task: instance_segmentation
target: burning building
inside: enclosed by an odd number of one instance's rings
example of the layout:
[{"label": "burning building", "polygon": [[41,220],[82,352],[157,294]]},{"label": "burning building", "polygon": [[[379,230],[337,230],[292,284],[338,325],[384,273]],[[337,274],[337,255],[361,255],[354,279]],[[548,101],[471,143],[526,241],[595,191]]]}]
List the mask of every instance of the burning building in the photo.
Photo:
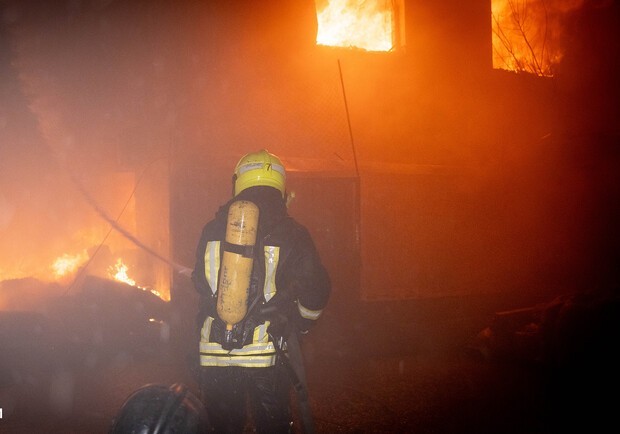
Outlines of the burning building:
[{"label": "burning building", "polygon": [[[123,281],[142,295],[156,296],[156,308],[195,300],[188,274],[202,226],[230,196],[232,171],[240,155],[263,147],[281,157],[288,169],[291,214],[310,229],[334,283],[334,310],[353,305],[359,310],[385,302],[495,294],[508,299],[551,296],[571,290],[617,286],[618,154],[618,5],[615,1],[460,0],[438,2],[421,0],[177,1],[120,0],[72,1],[7,0],[0,9],[0,311],[30,309],[41,299],[77,291],[86,284],[101,298],[108,287],[113,299],[122,300]],[[24,300],[31,290],[34,302]]]},{"label": "burning building", "polygon": [[[569,282],[570,268],[582,264],[582,254],[571,247],[578,243],[592,250],[598,248],[584,230],[590,216],[581,204],[592,197],[585,187],[578,199],[573,168],[561,148],[584,132],[610,130],[593,115],[573,124],[577,79],[589,80],[574,64],[582,52],[564,50],[571,23],[577,29],[584,10],[593,15],[612,7],[608,3],[512,1],[481,1],[433,4],[421,1],[227,2],[93,2],[90,6],[50,1],[33,8],[9,1],[3,9],[6,101],[21,101],[21,114],[3,109],[3,157],[2,230],[7,234],[0,273],[3,280],[28,276],[56,279],[86,265],[103,244],[113,253],[108,268],[120,260],[128,266],[129,278],[169,300],[176,270],[192,265],[194,245],[199,229],[229,192],[229,174],[238,157],[250,148],[265,147],[282,156],[290,168],[291,189],[298,190],[290,210],[314,230],[336,280],[360,299],[425,297],[497,290],[505,278],[525,284],[531,275],[544,276],[545,284],[561,275]],[[597,112],[609,112],[607,99],[598,98]],[[530,60],[517,53],[525,45],[530,47]],[[349,38],[364,30],[358,40],[341,38],[344,28]],[[538,71],[524,66],[538,63]]]}]

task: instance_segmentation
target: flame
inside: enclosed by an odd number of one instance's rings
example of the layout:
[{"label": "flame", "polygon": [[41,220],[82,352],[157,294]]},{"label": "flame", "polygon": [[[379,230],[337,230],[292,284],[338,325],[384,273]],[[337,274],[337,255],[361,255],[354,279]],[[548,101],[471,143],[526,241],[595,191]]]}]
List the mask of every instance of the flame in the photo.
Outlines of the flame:
[{"label": "flame", "polygon": [[562,25],[562,19],[567,13],[583,6],[584,0],[492,0],[492,29],[493,67],[497,69],[504,69],[517,72],[525,72],[543,76],[553,76],[555,67],[563,57],[564,50],[560,41],[563,30]]},{"label": "flame", "polygon": [[118,258],[115,265],[111,266],[109,272],[111,277],[118,281],[126,283],[132,286],[136,286],[136,281],[128,277],[127,273],[128,269],[128,266],[124,264],[121,258]]},{"label": "flame", "polygon": [[56,259],[52,265],[52,271],[55,278],[58,279],[74,274],[83,263],[87,262],[88,256],[86,252],[82,252],[74,255],[64,254]]},{"label": "flame", "polygon": [[354,47],[370,51],[391,51],[394,47],[394,11],[392,6],[393,2],[388,0],[327,0],[321,9],[317,3],[317,13],[318,29],[316,41],[319,45],[346,47]]},{"label": "flame", "polygon": [[161,293],[157,290],[140,286],[136,284],[136,281],[128,276],[127,272],[129,268],[126,264],[124,264],[121,258],[118,258],[115,264],[109,268],[109,276],[116,280],[141,289],[145,291],[149,291],[156,296],[165,301],[169,301],[169,298],[163,297]]}]

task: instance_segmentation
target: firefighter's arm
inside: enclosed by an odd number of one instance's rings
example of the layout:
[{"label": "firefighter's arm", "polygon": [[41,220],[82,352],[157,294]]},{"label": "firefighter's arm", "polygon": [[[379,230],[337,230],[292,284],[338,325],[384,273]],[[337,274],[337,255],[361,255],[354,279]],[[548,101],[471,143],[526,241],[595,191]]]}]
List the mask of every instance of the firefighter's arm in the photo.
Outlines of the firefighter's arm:
[{"label": "firefighter's arm", "polygon": [[320,318],[327,303],[331,287],[328,275],[325,268],[321,267],[316,270],[313,280],[312,286],[304,290],[300,291],[296,300],[297,310],[297,316],[296,320],[298,329],[305,334],[316,322]]},{"label": "firefighter's arm", "polygon": [[327,304],[331,291],[331,284],[329,276],[319,257],[318,253],[309,235],[307,233],[301,244],[302,247],[299,252],[290,275],[290,290],[296,305],[296,308],[293,313],[293,320],[296,324],[298,329],[304,333],[308,331],[316,322],[320,317]]}]

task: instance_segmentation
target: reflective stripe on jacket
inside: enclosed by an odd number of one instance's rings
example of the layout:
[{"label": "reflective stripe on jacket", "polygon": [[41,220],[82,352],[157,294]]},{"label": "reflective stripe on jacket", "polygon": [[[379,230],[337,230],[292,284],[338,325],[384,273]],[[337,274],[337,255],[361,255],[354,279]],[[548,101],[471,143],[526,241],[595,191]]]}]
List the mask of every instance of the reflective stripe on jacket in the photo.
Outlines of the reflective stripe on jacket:
[{"label": "reflective stripe on jacket", "polygon": [[[266,303],[275,295],[277,290],[276,285],[276,272],[279,259],[279,255],[280,247],[274,246],[264,246],[265,268],[265,281],[263,287],[263,293]],[[220,265],[220,241],[209,241],[206,246],[204,258],[204,265],[205,277],[214,295],[217,291]]]},{"label": "reflective stripe on jacket", "polygon": [[[261,367],[274,366],[276,359],[276,350],[273,343],[269,341],[267,330],[270,323],[267,321],[259,325],[254,329],[252,342],[239,349],[226,350],[218,343],[210,340],[213,317],[208,316],[205,320],[200,335],[200,362],[202,366],[228,366]],[[277,292],[275,277],[279,259],[280,248],[275,246],[264,246],[265,268],[265,278],[263,288],[264,299],[268,302]],[[205,277],[215,296],[217,290],[220,265],[220,241],[209,241],[205,249],[204,262]]]},{"label": "reflective stripe on jacket", "polygon": [[267,367],[275,365],[276,359],[276,350],[273,343],[269,341],[267,330],[270,324],[268,320],[254,329],[252,342],[239,349],[234,349],[229,351],[222,348],[220,344],[209,340],[213,318],[208,316],[201,330],[200,349],[200,362],[201,366],[230,366],[253,367]]}]

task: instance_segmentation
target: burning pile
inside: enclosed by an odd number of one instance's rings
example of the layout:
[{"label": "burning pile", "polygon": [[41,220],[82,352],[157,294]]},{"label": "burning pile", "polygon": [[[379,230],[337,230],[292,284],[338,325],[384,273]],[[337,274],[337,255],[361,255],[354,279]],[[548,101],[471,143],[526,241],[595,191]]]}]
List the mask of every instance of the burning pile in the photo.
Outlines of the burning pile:
[{"label": "burning pile", "polygon": [[[88,252],[84,251],[74,255],[64,254],[56,259],[52,265],[53,275],[56,281],[68,283],[80,278],[83,271],[82,267],[85,267],[87,274],[110,279],[130,285],[152,293],[163,300],[168,301],[157,290],[138,285],[135,280],[128,275],[129,267],[119,256],[115,262],[107,266],[103,263],[104,268],[100,265],[101,261],[95,261],[94,258],[89,258]],[[109,251],[103,250],[107,252],[106,257],[110,257]],[[92,263],[92,271],[87,270]],[[106,272],[101,273],[102,268]]]}]

